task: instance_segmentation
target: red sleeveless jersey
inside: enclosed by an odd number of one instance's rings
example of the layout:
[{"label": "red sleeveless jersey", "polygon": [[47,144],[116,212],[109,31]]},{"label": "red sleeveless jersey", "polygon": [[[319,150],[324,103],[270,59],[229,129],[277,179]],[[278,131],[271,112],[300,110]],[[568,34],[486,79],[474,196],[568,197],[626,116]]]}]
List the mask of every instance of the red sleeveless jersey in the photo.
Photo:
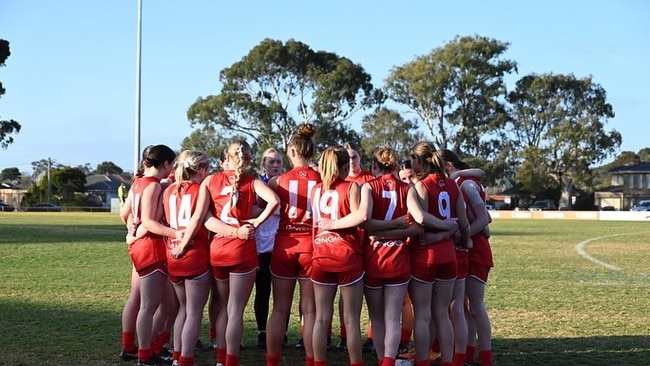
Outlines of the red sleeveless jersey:
[{"label": "red sleeveless jersey", "polygon": [[296,236],[311,235],[312,225],[312,199],[311,195],[314,187],[321,182],[320,174],[310,167],[299,167],[291,170],[279,176],[277,182],[278,184],[276,192],[280,199],[280,221],[278,230],[278,234]]},{"label": "red sleeveless jersey", "polygon": [[[159,262],[166,260],[165,247],[165,243],[163,237],[159,235],[147,232],[144,236],[134,241],[128,248],[128,252],[137,271]],[[132,197],[131,204],[131,208],[134,224],[137,229],[142,223],[142,194],[147,186],[151,184],[158,184],[160,180],[155,177],[140,177],[135,179],[131,187],[129,195]],[[153,206],[157,208],[157,201]]]},{"label": "red sleeveless jersey", "polygon": [[[476,262],[491,267],[493,266],[493,258],[488,238],[481,232],[480,232],[472,236],[473,248],[469,250],[469,261]],[[458,177],[456,180],[459,187],[466,181],[473,181],[478,188],[480,196],[485,203],[486,197],[486,193],[484,188],[479,179],[475,177]],[[470,203],[465,196],[465,202],[466,210],[471,211]]]},{"label": "red sleeveless jersey", "polygon": [[[253,185],[255,178],[249,174],[241,173],[237,191],[235,195],[235,204],[231,207],[231,197],[232,187],[235,181],[234,171],[224,171],[209,176],[208,189],[210,193],[212,213],[223,222],[236,227],[242,226],[244,220],[252,218],[253,209],[256,199]],[[226,235],[215,233],[212,238],[210,252],[212,266],[230,266],[248,262],[257,258],[256,239],[244,240]]]},{"label": "red sleeveless jersey", "polygon": [[[363,251],[364,257],[364,266],[369,277],[378,278],[387,278],[398,277],[406,273],[410,274],[410,264],[409,249],[406,243],[406,238],[387,240],[372,240],[367,235],[364,239]],[[406,203],[409,185],[403,182],[390,173],[379,177],[369,182],[373,203],[372,218],[380,220],[391,220],[408,214]]]},{"label": "red sleeveless jersey", "polygon": [[344,217],[351,212],[349,196],[350,185],[354,183],[337,178],[332,184],[329,190],[323,191],[322,183],[318,183],[314,188],[312,209],[314,224],[313,249],[312,264],[332,272],[342,272],[363,267],[361,244],[361,238],[356,227],[339,230],[322,230],[318,225],[321,219],[326,218],[334,220]]},{"label": "red sleeveless jersey", "polygon": [[[169,226],[178,230],[184,230],[187,226],[193,213],[196,211],[196,205],[199,193],[200,183],[188,181],[184,182],[171,184],[165,191],[163,197],[163,206],[166,221]],[[209,231],[202,225],[201,225],[188,246],[184,255],[180,258],[176,259],[171,256],[171,245],[167,245],[167,252],[168,270],[171,275],[176,276],[189,276],[203,273],[210,269],[210,260],[209,251],[210,247],[209,236]],[[170,240],[167,244],[171,244]]]},{"label": "red sleeveless jersey", "polygon": [[361,171],[361,173],[355,177],[351,177],[348,175],[345,179],[346,181],[355,182],[361,185],[364,183],[375,179],[375,177],[371,172],[367,171]]},{"label": "red sleeveless jersey", "polygon": [[[459,196],[459,189],[457,185],[454,181],[439,174],[430,174],[421,181],[428,193],[428,207],[423,208],[429,213],[442,220],[458,216],[454,209]],[[448,237],[437,242],[425,245],[417,244],[412,246],[412,256],[427,256],[427,263],[446,263],[451,261],[455,261],[456,256],[452,237]]]}]

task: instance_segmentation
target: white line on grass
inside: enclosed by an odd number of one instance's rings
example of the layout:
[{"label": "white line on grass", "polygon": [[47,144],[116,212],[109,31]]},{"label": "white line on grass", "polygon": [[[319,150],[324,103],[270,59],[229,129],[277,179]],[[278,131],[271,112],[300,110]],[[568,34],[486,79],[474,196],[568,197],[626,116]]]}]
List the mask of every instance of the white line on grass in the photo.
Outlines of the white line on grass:
[{"label": "white line on grass", "polygon": [[621,270],[621,268],[607,263],[599,260],[593,257],[586,252],[584,248],[589,243],[593,241],[614,237],[628,235],[637,235],[641,233],[636,232],[634,233],[627,233],[611,235],[598,237],[585,240],[576,244],[575,248],[579,255],[588,260],[594,263],[615,271]]}]

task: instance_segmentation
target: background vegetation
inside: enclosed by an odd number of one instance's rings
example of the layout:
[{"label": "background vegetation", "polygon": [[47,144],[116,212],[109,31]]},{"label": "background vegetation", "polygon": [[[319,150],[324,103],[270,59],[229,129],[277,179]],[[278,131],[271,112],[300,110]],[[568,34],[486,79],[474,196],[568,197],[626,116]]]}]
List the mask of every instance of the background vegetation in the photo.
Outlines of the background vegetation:
[{"label": "background vegetation", "polygon": [[[493,345],[498,366],[532,365],[650,365],[650,333],[648,329],[650,248],[648,223],[542,220],[501,220],[492,223],[492,241],[495,263],[487,289],[487,303],[493,322]],[[123,241],[124,229],[116,214],[60,213],[16,213],[0,213],[0,248],[3,254],[0,260],[0,293],[1,365],[127,365],[117,359],[120,346],[120,314],[129,290],[130,263]],[[242,365],[263,365],[263,352],[255,348],[256,334],[253,311],[250,307],[245,314],[245,348],[242,353]],[[575,246],[589,239],[595,239],[584,246],[589,255],[621,269],[611,270],[579,256]],[[302,353],[291,347],[284,349],[284,365],[302,364]],[[331,365],[347,365],[347,354],[332,350],[328,355]],[[202,351],[197,360],[198,365],[214,365],[214,351]],[[299,339],[297,316],[292,316],[289,337],[291,345]],[[368,365],[373,364],[374,357],[368,353],[366,360]],[[207,344],[207,332],[204,326],[202,341]]]},{"label": "background vegetation", "polygon": [[[355,142],[367,157],[378,145],[389,145],[406,157],[414,140],[425,139],[433,141],[438,148],[451,148],[472,165],[486,170],[485,185],[504,188],[517,187],[520,195],[532,198],[549,198],[559,202],[558,208],[571,208],[576,188],[590,192],[607,185],[602,170],[594,170],[617,154],[622,138],[616,130],[607,128],[608,119],[615,117],[615,110],[608,100],[606,91],[589,76],[547,73],[523,75],[510,86],[504,81],[517,71],[517,61],[507,58],[509,43],[477,35],[460,36],[388,71],[384,83],[373,81],[362,65],[328,50],[315,50],[300,41],[264,39],[238,61],[220,71],[218,93],[200,97],[188,107],[187,118],[194,131],[181,142],[181,149],[197,149],[205,151],[216,161],[226,143],[235,139],[247,139],[259,154],[269,146],[285,151],[288,140],[300,123],[308,122],[316,125],[318,150],[347,141]],[[12,141],[12,134],[20,132],[20,124],[11,120],[1,122],[0,147],[6,148]],[[81,172],[122,172],[110,162],[104,162],[95,167],[66,167]],[[74,184],[54,185],[58,205],[75,198],[67,192]],[[34,173],[30,179],[35,182],[42,180],[44,162],[56,167],[56,162],[42,160],[33,163]],[[42,182],[30,189],[26,204],[42,198]],[[0,67],[10,54],[8,41],[0,40]],[[350,120],[361,113],[361,129],[351,129]],[[637,153],[647,159],[650,149],[639,152],[624,152],[620,160],[627,160],[627,155]],[[6,171],[6,179],[16,179],[15,171]]]}]

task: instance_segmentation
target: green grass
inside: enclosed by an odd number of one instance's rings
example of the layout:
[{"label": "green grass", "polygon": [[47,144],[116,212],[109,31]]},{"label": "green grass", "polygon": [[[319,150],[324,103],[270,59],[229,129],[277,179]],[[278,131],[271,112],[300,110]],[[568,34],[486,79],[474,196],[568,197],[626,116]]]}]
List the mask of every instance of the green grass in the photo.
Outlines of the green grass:
[{"label": "green grass", "polygon": [[[493,346],[497,365],[646,365],[650,364],[650,224],[646,222],[615,222],[536,220],[496,220],[492,225],[492,241],[495,263],[487,289],[486,302],[493,321]],[[123,240],[124,229],[115,213],[32,213],[0,213],[0,329],[1,365],[125,365],[116,358],[120,347],[120,314],[129,291],[130,263]],[[264,365],[263,352],[255,349],[256,333],[253,311],[249,306],[245,316],[245,348],[241,355],[241,365]],[[613,270],[583,258],[576,250],[575,245],[588,239],[601,238],[586,243],[585,251],[593,257],[619,269]],[[290,347],[284,350],[284,365],[302,365],[302,353]],[[347,353],[332,351],[328,354],[331,365],[347,365]],[[197,359],[197,365],[214,365],[213,351],[203,351]],[[297,316],[292,316],[289,337],[291,345],[299,338]],[[366,355],[366,365],[376,364],[372,355]],[[201,339],[207,343],[207,333],[204,328]]]}]

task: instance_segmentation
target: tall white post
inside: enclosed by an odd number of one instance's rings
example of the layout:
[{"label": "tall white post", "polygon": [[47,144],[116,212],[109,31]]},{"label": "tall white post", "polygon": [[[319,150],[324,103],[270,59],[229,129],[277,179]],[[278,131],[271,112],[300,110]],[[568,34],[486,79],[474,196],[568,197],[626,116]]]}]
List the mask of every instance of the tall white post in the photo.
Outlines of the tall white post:
[{"label": "tall white post", "polygon": [[141,113],[140,109],[141,105],[141,46],[142,24],[142,0],[138,0],[137,30],[136,75],[136,95],[135,118],[134,143],[134,174],[138,171],[140,156],[140,143],[141,121]]}]

